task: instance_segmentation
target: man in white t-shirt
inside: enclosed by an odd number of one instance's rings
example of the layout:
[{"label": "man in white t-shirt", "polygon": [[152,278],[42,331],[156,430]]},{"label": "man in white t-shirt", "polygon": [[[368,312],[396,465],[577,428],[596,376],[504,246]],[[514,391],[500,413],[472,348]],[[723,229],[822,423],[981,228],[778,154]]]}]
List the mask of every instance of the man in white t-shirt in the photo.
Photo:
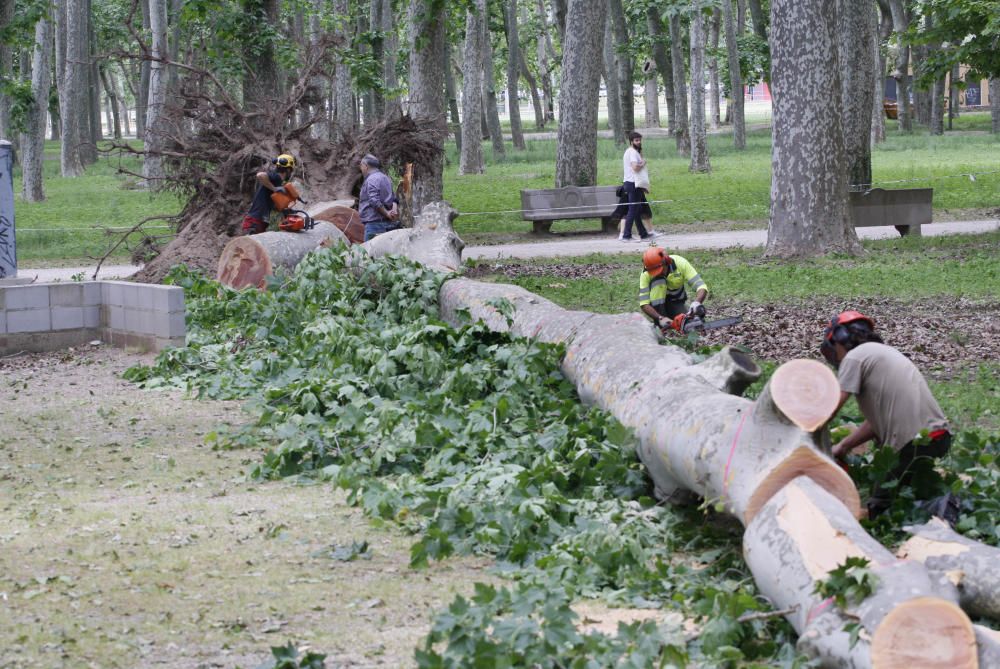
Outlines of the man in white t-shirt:
[{"label": "man in white t-shirt", "polygon": [[618,239],[622,241],[632,241],[632,225],[635,224],[641,240],[647,240],[659,235],[647,231],[642,220],[642,212],[649,209],[645,195],[650,186],[646,160],[642,156],[642,134],[633,131],[629,133],[629,146],[626,150],[623,157],[623,187],[626,200],[628,204],[624,227]]}]

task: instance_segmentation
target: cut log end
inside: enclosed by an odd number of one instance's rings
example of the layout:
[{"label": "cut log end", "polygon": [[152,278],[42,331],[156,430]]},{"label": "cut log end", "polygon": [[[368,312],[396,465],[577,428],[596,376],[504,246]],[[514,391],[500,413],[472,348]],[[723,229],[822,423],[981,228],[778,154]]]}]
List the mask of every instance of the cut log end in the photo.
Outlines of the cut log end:
[{"label": "cut log end", "polygon": [[220,257],[218,266],[217,279],[221,284],[238,290],[251,286],[261,289],[265,288],[267,276],[273,274],[273,268],[268,254],[264,247],[250,236],[233,238],[225,247]]},{"label": "cut log end", "polygon": [[315,220],[329,222],[336,226],[346,237],[351,244],[360,244],[364,242],[364,226],[357,211],[347,206],[332,204],[318,209],[312,215]]},{"label": "cut log end", "polygon": [[749,500],[744,516],[744,524],[748,525],[764,505],[787,484],[799,476],[807,476],[842,503],[856,519],[861,517],[861,504],[858,492],[851,478],[838,465],[807,446],[800,446],[770,472],[758,486]]},{"label": "cut log end", "polygon": [[776,370],[769,383],[772,400],[776,408],[791,422],[807,432],[814,432],[827,422],[836,409],[839,398],[840,388],[836,377],[828,367],[817,361],[802,359],[796,359],[786,363]]},{"label": "cut log end", "polygon": [[928,597],[920,597],[901,603],[888,613],[873,634],[871,649],[872,668],[880,669],[975,669],[979,666],[975,631],[970,620],[958,606],[944,600]]}]

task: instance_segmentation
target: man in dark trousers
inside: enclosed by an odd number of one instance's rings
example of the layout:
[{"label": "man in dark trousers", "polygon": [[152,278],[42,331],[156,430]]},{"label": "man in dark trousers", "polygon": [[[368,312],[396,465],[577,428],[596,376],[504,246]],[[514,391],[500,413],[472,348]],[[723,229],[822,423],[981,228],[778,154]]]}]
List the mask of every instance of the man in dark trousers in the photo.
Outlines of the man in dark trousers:
[{"label": "man in dark trousers", "polygon": [[289,154],[282,154],[271,161],[273,167],[266,171],[261,171],[256,174],[257,187],[249,210],[242,222],[242,229],[244,234],[251,235],[265,232],[268,228],[270,215],[273,207],[270,195],[275,192],[284,192],[283,185],[290,180],[295,166],[295,158]]},{"label": "man in dark trousers", "polygon": [[[832,448],[834,457],[843,458],[852,450],[874,439],[898,452],[899,464],[889,475],[888,481],[899,481],[899,485],[909,485],[917,469],[930,467],[934,459],[944,456],[950,448],[951,438],[948,421],[930,391],[924,378],[912,361],[897,350],[883,343],[872,319],[856,311],[846,311],[833,318],[824,332],[820,350],[824,356],[837,370],[841,390],[838,411],[853,394],[865,421]],[[875,517],[891,507],[892,491],[878,486],[868,501],[869,518]]]},{"label": "man in dark trousers", "polygon": [[398,228],[398,210],[395,206],[395,199],[390,179],[381,169],[381,162],[373,154],[367,154],[361,159],[360,168],[364,178],[359,195],[359,213],[361,221],[365,227],[365,243],[378,235]]}]

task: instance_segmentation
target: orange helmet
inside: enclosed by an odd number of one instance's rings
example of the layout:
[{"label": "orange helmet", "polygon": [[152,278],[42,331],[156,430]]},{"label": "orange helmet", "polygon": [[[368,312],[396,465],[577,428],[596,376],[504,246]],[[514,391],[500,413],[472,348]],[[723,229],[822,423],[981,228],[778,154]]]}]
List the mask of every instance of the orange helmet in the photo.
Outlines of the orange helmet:
[{"label": "orange helmet", "polygon": [[875,323],[873,319],[853,310],[847,310],[833,317],[824,331],[820,349],[824,357],[836,368],[839,364],[835,351],[835,344],[840,344],[847,348],[852,348],[852,330],[866,330],[870,332],[874,331]]},{"label": "orange helmet", "polygon": [[671,258],[662,248],[656,247],[649,247],[644,251],[643,258],[643,264],[645,269],[649,274],[651,278],[656,277],[663,273],[664,267],[671,265]]}]

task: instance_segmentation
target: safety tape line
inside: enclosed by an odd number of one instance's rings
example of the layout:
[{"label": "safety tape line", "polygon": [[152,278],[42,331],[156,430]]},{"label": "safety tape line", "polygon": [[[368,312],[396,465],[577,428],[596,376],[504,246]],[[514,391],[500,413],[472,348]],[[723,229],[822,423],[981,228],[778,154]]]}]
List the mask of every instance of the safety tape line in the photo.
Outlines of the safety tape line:
[{"label": "safety tape line", "polygon": [[722,497],[723,501],[728,498],[728,488],[730,477],[730,469],[733,457],[745,422],[748,414],[752,412],[753,407],[749,407],[748,409],[743,411],[741,418],[733,439],[731,447],[724,470],[723,480]]}]

